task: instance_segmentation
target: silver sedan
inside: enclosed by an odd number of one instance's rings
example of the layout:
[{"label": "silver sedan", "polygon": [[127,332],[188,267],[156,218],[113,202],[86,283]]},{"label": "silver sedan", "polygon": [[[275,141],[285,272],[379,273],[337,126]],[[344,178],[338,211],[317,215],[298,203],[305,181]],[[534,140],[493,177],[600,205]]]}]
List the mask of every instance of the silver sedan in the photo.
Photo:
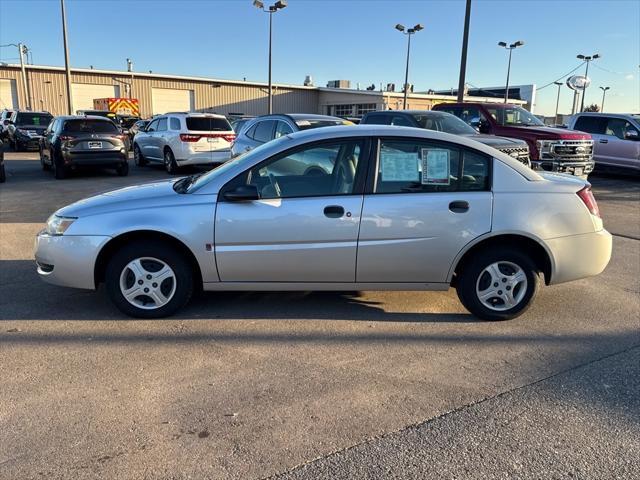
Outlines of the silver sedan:
[{"label": "silver sedan", "polygon": [[[328,127],[290,134],[261,146],[205,174],[120,189],[86,199],[56,211],[36,240],[35,256],[39,275],[52,284],[93,290],[102,282],[114,304],[127,315],[146,318],[169,316],[186,305],[197,286],[207,290],[443,290],[454,286],[463,305],[477,317],[493,321],[514,318],[528,309],[541,283],[556,284],[599,274],[611,260],[612,236],[605,230],[589,184],[575,177],[535,172],[505,154],[474,141],[434,131],[384,126]],[[304,158],[313,158],[325,167],[309,172]]]}]

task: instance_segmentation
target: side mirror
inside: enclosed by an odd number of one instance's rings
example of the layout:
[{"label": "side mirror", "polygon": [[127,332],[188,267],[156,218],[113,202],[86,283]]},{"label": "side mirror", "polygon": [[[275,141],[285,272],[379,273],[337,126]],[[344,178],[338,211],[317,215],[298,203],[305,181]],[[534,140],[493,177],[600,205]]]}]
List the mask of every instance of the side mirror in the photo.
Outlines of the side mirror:
[{"label": "side mirror", "polygon": [[481,123],[481,119],[478,117],[474,117],[469,121],[469,125],[477,129],[478,129]]},{"label": "side mirror", "polygon": [[10,122],[10,120],[6,119],[3,121],[3,123],[5,126],[9,124]]},{"label": "side mirror", "polygon": [[489,123],[485,120],[480,120],[478,125],[478,129],[480,133],[486,134],[490,133],[490,127]]},{"label": "side mirror", "polygon": [[630,130],[626,130],[624,134],[624,138],[627,140],[631,140],[636,141],[640,140],[640,135],[637,130],[629,129]]},{"label": "side mirror", "polygon": [[259,196],[257,186],[253,185],[240,185],[234,189],[226,192],[223,195],[224,198],[229,201],[249,201],[258,200]]}]

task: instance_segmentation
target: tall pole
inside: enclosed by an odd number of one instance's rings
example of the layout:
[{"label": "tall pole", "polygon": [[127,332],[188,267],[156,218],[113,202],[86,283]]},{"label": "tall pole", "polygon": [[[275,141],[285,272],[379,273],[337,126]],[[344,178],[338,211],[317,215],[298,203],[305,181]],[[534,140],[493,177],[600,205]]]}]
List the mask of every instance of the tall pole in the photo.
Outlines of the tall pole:
[{"label": "tall pole", "polygon": [[610,89],[610,87],[602,87],[601,85],[600,89],[602,89],[603,93],[602,101],[600,111],[601,113],[605,111],[604,110],[605,96],[608,89]]},{"label": "tall pole", "polygon": [[513,48],[509,48],[509,55],[508,66],[506,82],[505,92],[504,103],[508,103],[508,93],[509,85],[510,73],[510,69],[512,54]]},{"label": "tall pole", "polygon": [[24,53],[26,49],[22,43],[19,43],[18,46],[22,80],[25,97],[25,103],[28,110],[32,110],[31,99],[31,95],[30,90],[27,79],[26,70],[24,62]]},{"label": "tall pole", "polygon": [[61,0],[61,9],[62,19],[63,37],[64,49],[65,61],[66,79],[67,93],[68,113],[69,115],[73,114],[72,109],[71,75],[70,69],[67,37],[65,5],[64,0]]},{"label": "tall pole", "polygon": [[462,49],[459,82],[458,87],[457,102],[463,102],[466,72],[467,55],[469,31],[471,8],[471,0],[466,0],[466,6],[464,28]]},{"label": "tall pole", "polygon": [[272,25],[273,11],[269,11],[269,41],[268,64],[268,114],[272,114],[273,107],[272,102],[273,98],[272,83]]},{"label": "tall pole", "polygon": [[405,74],[404,89],[403,106],[403,110],[406,110],[407,106],[407,102],[408,90],[409,87],[408,82],[409,67],[410,49],[411,38],[412,34],[410,32],[407,36],[408,38],[407,53]]},{"label": "tall pole", "polygon": [[554,123],[557,124],[558,124],[558,116],[559,104],[560,94],[560,90],[562,83],[563,82],[554,82],[554,84],[558,86],[557,99],[555,112],[555,116]]},{"label": "tall pole", "polygon": [[586,60],[585,81],[585,85],[582,91],[581,101],[580,112],[584,112],[584,104],[586,91],[587,87],[588,71],[590,60],[589,58],[588,60]]}]

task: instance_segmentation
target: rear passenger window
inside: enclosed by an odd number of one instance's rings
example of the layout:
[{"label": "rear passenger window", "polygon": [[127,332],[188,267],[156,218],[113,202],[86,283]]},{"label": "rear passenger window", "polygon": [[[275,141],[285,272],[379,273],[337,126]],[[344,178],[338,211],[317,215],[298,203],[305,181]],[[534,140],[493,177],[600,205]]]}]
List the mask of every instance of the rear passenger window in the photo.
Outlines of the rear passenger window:
[{"label": "rear passenger window", "polygon": [[172,117],[170,119],[170,129],[173,130],[177,131],[181,130],[180,120],[178,118]]},{"label": "rear passenger window", "polygon": [[254,134],[253,139],[260,142],[265,143],[273,139],[274,131],[274,126],[275,121],[271,120],[266,120],[257,123]]},{"label": "rear passenger window", "polygon": [[400,126],[413,127],[414,125],[409,119],[403,116],[398,115],[394,116],[393,116],[391,121],[391,125]]},{"label": "rear passenger window", "polygon": [[375,115],[368,115],[363,123],[370,124],[385,125],[389,125],[390,123],[390,116],[385,114],[377,114]]},{"label": "rear passenger window", "polygon": [[470,150],[464,150],[452,145],[412,140],[381,140],[380,145],[375,193],[416,193],[466,191],[485,191],[490,189],[490,157]]},{"label": "rear passenger window", "polygon": [[605,131],[607,123],[607,117],[584,116],[580,116],[577,120],[574,126],[575,131],[576,130],[594,134],[605,134]]}]

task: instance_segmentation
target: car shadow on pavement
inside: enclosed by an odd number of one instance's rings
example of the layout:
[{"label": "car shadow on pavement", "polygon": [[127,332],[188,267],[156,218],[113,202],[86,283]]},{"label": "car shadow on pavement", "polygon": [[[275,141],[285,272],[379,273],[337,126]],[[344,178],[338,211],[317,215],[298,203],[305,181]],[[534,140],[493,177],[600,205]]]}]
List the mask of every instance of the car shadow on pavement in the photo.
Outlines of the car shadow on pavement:
[{"label": "car shadow on pavement", "polygon": [[[467,313],[461,313],[458,303],[447,298],[442,292],[412,292],[412,294],[425,296],[424,306],[428,307],[432,298],[451,306],[452,313],[433,313],[418,311],[386,311],[382,302],[371,298],[365,299],[360,292],[202,292],[195,295],[189,305],[167,320],[321,320],[334,320],[384,322],[398,322],[477,323],[478,319]],[[23,320],[77,320],[81,321],[120,320],[141,320],[128,317],[117,310],[110,302],[103,286],[96,291],[72,289],[50,285],[39,279],[33,260],[1,260],[0,268],[0,321]]]}]

